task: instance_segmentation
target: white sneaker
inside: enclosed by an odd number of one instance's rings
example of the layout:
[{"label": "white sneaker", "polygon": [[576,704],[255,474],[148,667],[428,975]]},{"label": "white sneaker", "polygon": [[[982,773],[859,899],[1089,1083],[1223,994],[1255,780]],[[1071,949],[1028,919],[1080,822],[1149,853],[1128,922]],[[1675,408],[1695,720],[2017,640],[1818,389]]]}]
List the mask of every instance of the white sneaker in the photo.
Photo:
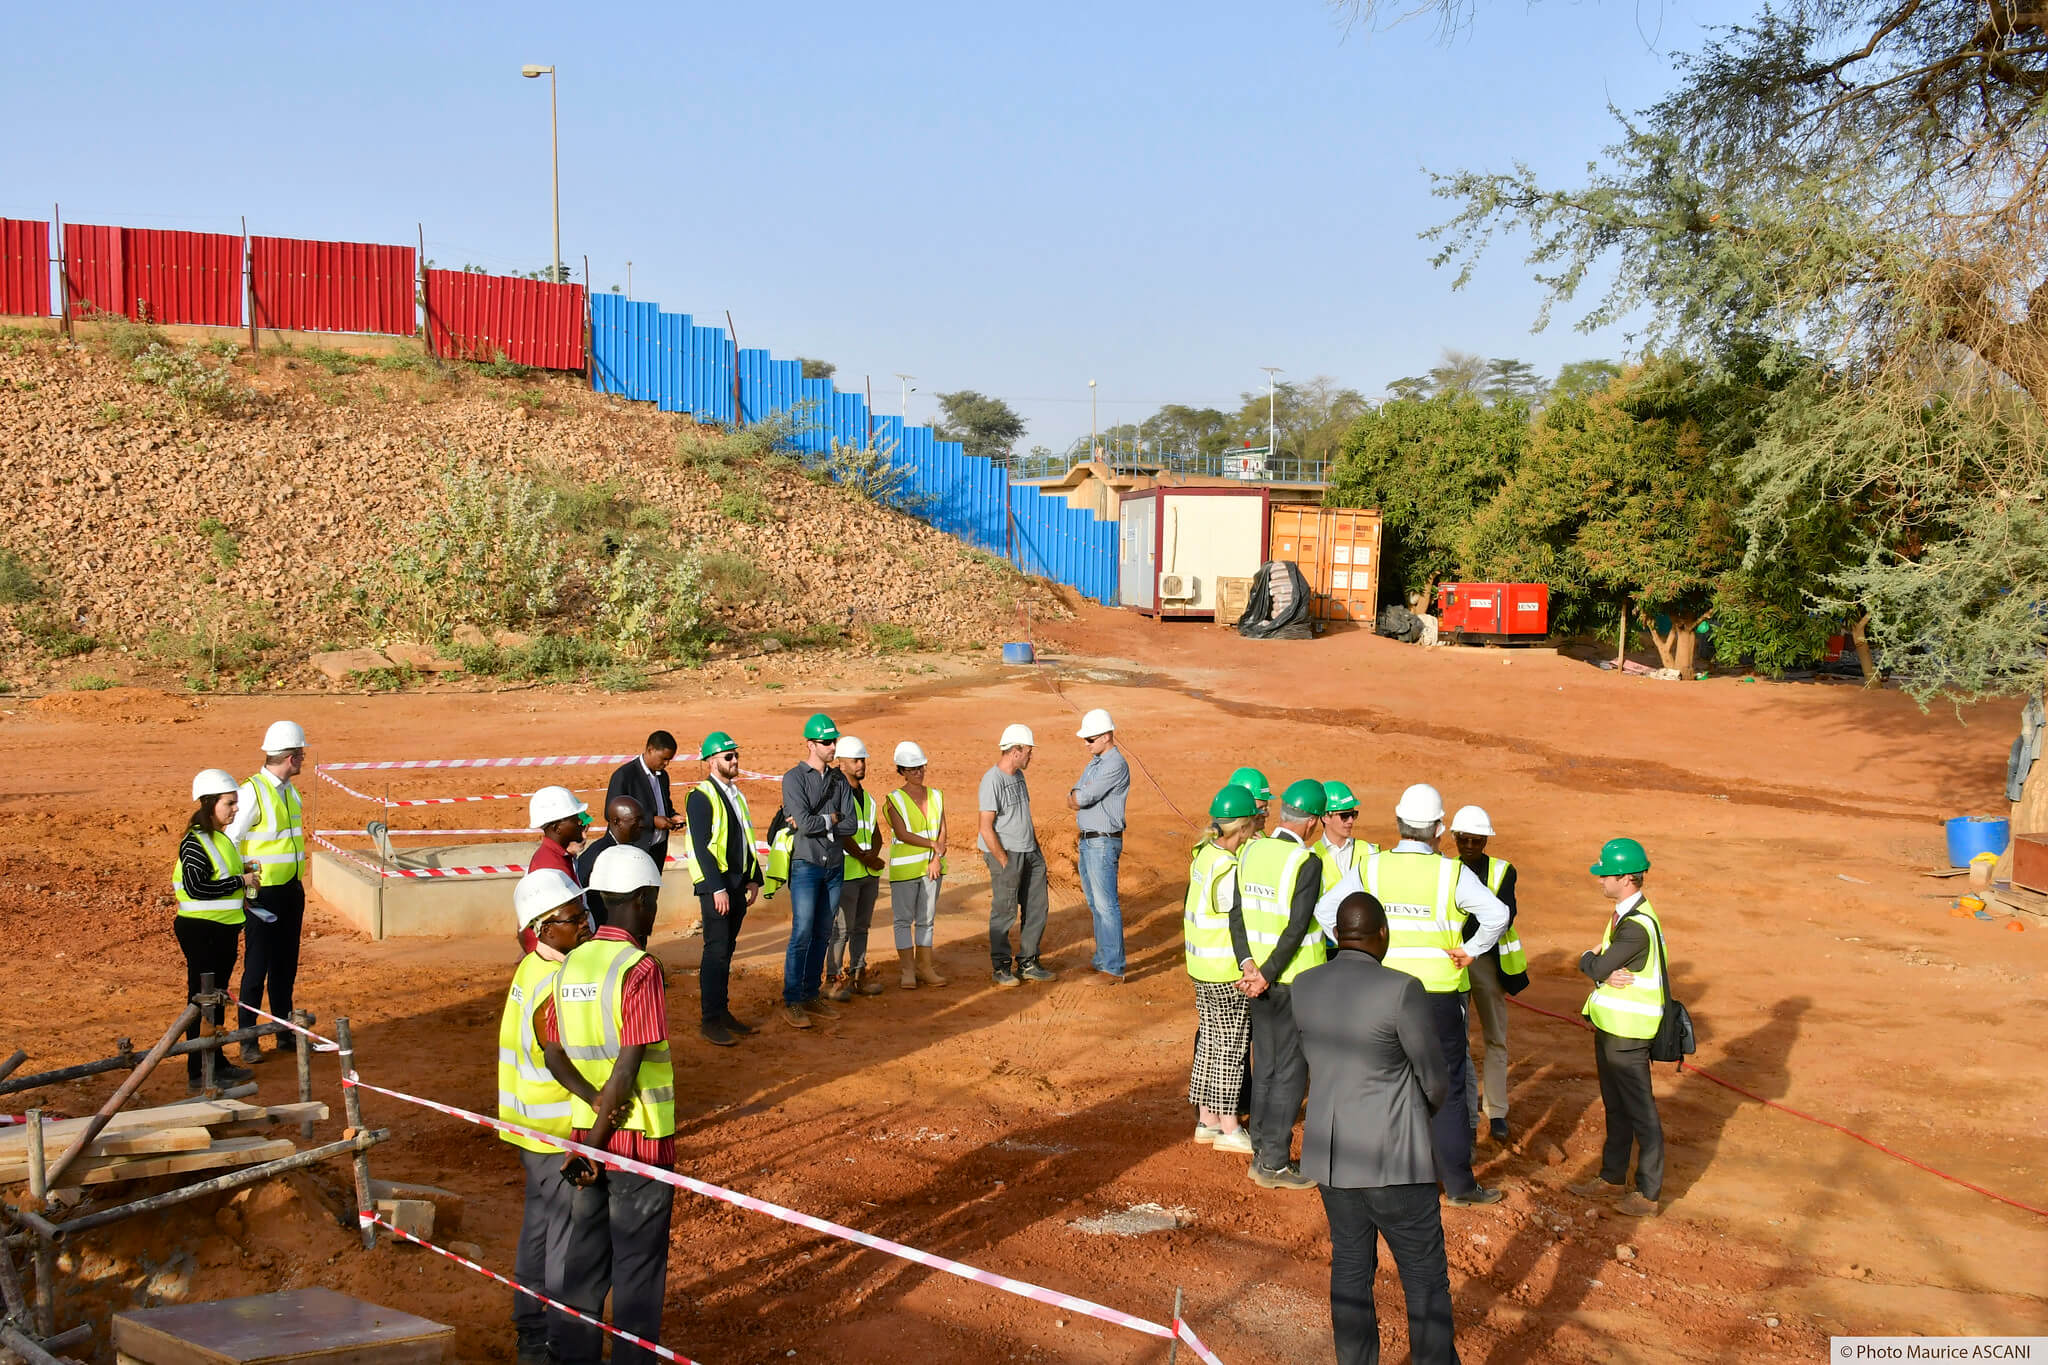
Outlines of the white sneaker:
[{"label": "white sneaker", "polygon": [[1195,1127],[1193,1140],[1199,1144],[1206,1145],[1214,1143],[1222,1134],[1219,1128],[1209,1126],[1198,1121]]},{"label": "white sneaker", "polygon": [[1241,1128],[1227,1132],[1218,1132],[1212,1144],[1216,1151],[1249,1155],[1253,1153],[1254,1147],[1247,1131]]}]

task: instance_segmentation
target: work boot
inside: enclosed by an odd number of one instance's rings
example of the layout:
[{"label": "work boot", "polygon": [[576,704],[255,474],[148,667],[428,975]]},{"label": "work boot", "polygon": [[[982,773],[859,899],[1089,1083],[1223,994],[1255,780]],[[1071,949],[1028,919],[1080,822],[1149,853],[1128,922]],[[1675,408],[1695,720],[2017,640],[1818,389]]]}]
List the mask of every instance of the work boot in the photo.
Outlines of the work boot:
[{"label": "work boot", "polygon": [[1248,1170],[1248,1178],[1262,1188],[1276,1190],[1307,1190],[1316,1188],[1316,1182],[1306,1177],[1297,1167],[1290,1165],[1279,1170],[1267,1170],[1254,1159]]},{"label": "work boot", "polygon": [[750,1036],[757,1031],[756,1027],[741,1021],[728,1010],[722,1014],[722,1023],[727,1030],[737,1036]]},{"label": "work boot", "polygon": [[1028,958],[1020,958],[1018,964],[1020,977],[1025,980],[1036,982],[1049,982],[1057,979],[1057,973],[1040,965],[1039,959],[1035,956]]},{"label": "work boot", "polygon": [[1011,961],[1006,958],[995,958],[993,962],[993,983],[999,987],[1019,987],[1022,983],[1020,978],[1011,968]]},{"label": "work boot", "polygon": [[[251,1066],[261,1064],[265,1059],[257,1040],[251,1040],[241,1044],[238,1050],[237,1059],[243,1066]],[[225,1061],[225,1050],[221,1056]]]},{"label": "work boot", "polygon": [[903,990],[915,990],[919,983],[916,960],[917,950],[906,948],[897,950],[900,970],[899,987]]},{"label": "work boot", "polygon": [[722,1020],[711,1020],[700,1023],[700,1034],[707,1042],[720,1047],[733,1047],[736,1041],[734,1036],[725,1026]]},{"label": "work boot", "polygon": [[803,1011],[818,1018],[832,1020],[840,1017],[840,1013],[821,997],[814,997],[803,1002],[802,1007]]},{"label": "work boot", "polygon": [[884,988],[874,969],[863,966],[856,975],[855,993],[862,996],[871,997],[878,996],[884,993]]},{"label": "work boot", "polygon": [[1493,1142],[1503,1146],[1509,1145],[1509,1131],[1506,1118],[1502,1116],[1489,1119],[1489,1129]]},{"label": "work boot", "polygon": [[1442,1201],[1446,1205],[1459,1208],[1489,1205],[1501,1202],[1504,1198],[1504,1192],[1499,1189],[1475,1185],[1473,1189],[1459,1195],[1446,1195]]},{"label": "work boot", "polygon": [[850,975],[842,975],[835,978],[831,989],[825,993],[825,998],[835,1002],[842,1003],[849,1002],[853,996],[853,992]]},{"label": "work boot", "polygon": [[1607,1181],[1597,1175],[1584,1181],[1566,1185],[1567,1192],[1580,1197],[1592,1199],[1619,1199],[1626,1191],[1623,1185]]},{"label": "work boot", "polygon": [[806,1030],[813,1027],[812,1019],[801,1005],[791,1004],[784,1004],[783,1011],[785,1020],[791,1027]]},{"label": "work boot", "polygon": [[1617,1206],[1617,1212],[1623,1215],[1639,1217],[1654,1217],[1660,1213],[1660,1202],[1648,1198],[1637,1191],[1632,1190],[1623,1196]]},{"label": "work boot", "polygon": [[924,984],[935,986],[944,986],[949,983],[937,972],[934,947],[922,946],[914,949],[914,963],[917,979]]},{"label": "work boot", "polygon": [[549,1352],[545,1330],[537,1334],[519,1333],[516,1344],[515,1365],[553,1365],[553,1358]]}]

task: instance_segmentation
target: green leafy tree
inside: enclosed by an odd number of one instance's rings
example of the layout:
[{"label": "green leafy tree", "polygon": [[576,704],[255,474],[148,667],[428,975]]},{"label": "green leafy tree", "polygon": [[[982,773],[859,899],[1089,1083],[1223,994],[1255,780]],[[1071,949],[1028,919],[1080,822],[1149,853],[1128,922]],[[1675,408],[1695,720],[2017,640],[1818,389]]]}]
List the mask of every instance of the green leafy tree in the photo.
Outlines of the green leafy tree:
[{"label": "green leafy tree", "polygon": [[832,379],[836,373],[836,365],[832,362],[806,357],[798,357],[802,378],[807,380]]},{"label": "green leafy tree", "polygon": [[1592,359],[1565,363],[1550,386],[1549,393],[1559,397],[1586,397],[1605,389],[1622,371],[1622,366],[1616,362],[1604,359]]},{"label": "green leafy tree", "polygon": [[941,439],[961,442],[968,455],[991,459],[999,463],[1007,462],[1017,441],[1025,434],[1028,425],[1004,400],[968,390],[936,395],[942,413],[936,432]]},{"label": "green leafy tree", "polygon": [[1177,459],[1213,460],[1232,445],[1231,417],[1216,408],[1199,408],[1182,404],[1167,404],[1141,424],[1141,438],[1164,462],[1171,464]]}]

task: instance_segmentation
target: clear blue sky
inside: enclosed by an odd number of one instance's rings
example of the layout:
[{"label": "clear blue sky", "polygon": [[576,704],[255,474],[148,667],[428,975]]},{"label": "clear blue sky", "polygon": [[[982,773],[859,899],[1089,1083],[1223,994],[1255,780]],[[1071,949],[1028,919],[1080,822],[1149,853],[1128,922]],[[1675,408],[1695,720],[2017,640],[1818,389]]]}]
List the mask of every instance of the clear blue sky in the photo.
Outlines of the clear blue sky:
[{"label": "clear blue sky", "polygon": [[834,360],[842,388],[873,374],[878,409],[897,409],[896,370],[918,375],[910,418],[928,420],[933,392],[971,387],[1008,398],[1031,422],[1029,444],[1059,447],[1088,428],[1087,380],[1099,379],[1103,422],[1141,418],[1164,400],[1230,407],[1275,364],[1297,379],[1325,372],[1376,396],[1388,380],[1428,368],[1447,347],[1527,359],[1546,373],[1567,360],[1622,352],[1621,335],[1580,336],[1564,320],[1531,337],[1538,294],[1511,243],[1456,295],[1416,234],[1445,215],[1424,171],[1530,164],[1569,178],[1614,137],[1607,104],[1640,109],[1670,86],[1669,52],[1697,45],[1700,24],[1745,16],[1751,5],[1493,4],[1468,37],[1444,44],[1426,23],[1347,37],[1319,0],[1029,4],[209,5],[81,4],[13,7],[0,77],[0,215],[124,224],[260,233],[408,243],[422,221],[430,258],[503,270],[540,268],[550,258],[547,83],[519,79],[523,62],[560,67],[564,258],[603,290],[633,270],[633,295],[711,321],[732,310],[742,344]]}]

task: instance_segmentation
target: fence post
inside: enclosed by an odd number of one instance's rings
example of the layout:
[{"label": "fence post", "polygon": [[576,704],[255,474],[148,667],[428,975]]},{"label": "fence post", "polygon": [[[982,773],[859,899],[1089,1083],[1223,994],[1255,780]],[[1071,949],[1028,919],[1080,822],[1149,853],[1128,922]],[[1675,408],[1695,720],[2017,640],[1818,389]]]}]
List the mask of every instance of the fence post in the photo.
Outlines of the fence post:
[{"label": "fence post", "polygon": [[247,232],[246,216],[242,216],[241,222],[244,251],[244,264],[246,275],[246,293],[249,315],[248,320],[249,346],[252,358],[259,354],[257,323],[257,292],[253,261],[253,248]]},{"label": "fence post", "polygon": [[728,321],[728,332],[731,339],[733,362],[732,368],[733,414],[733,425],[736,430],[745,424],[742,400],[739,353],[736,328],[729,309],[725,313]]},{"label": "fence post", "polygon": [[423,224],[416,223],[419,245],[417,260],[418,265],[419,306],[421,317],[421,329],[427,354],[434,358],[436,354],[431,326],[431,308],[428,293],[427,259],[424,254]]},{"label": "fence post", "polygon": [[583,319],[585,332],[585,347],[586,361],[584,371],[586,386],[594,389],[594,316],[592,298],[592,283],[587,254],[583,257],[586,297]]},{"label": "fence post", "polygon": [[68,339],[73,337],[73,329],[69,306],[70,283],[68,272],[68,258],[63,245],[61,205],[53,202],[54,230],[56,234],[56,246],[59,269],[58,277],[59,291],[59,313],[63,335]]}]

